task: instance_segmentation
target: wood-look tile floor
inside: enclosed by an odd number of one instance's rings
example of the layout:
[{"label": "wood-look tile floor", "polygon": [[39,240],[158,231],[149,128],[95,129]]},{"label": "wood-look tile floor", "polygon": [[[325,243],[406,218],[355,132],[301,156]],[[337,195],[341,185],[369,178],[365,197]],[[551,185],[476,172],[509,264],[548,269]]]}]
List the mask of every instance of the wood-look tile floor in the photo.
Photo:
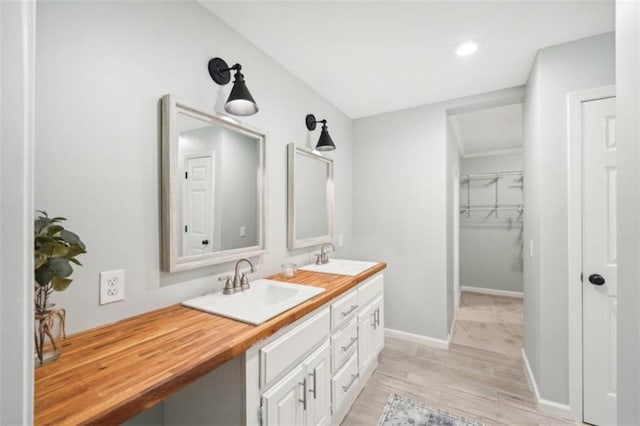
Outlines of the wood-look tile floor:
[{"label": "wood-look tile floor", "polygon": [[452,340],[449,350],[442,350],[393,338],[386,338],[378,367],[356,401],[342,424],[347,425],[376,425],[390,394],[395,393],[425,404],[433,408],[442,410],[487,424],[515,425],[554,424],[571,424],[563,420],[550,417],[537,410],[535,401],[527,383],[520,354],[522,343],[522,300],[518,299],[463,293]]}]

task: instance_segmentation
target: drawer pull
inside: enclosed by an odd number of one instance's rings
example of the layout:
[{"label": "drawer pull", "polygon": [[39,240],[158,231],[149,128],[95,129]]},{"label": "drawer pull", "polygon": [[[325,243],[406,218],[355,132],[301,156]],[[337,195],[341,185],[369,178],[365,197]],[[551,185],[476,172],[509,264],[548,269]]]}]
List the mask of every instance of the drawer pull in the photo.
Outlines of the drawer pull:
[{"label": "drawer pull", "polygon": [[345,352],[349,350],[353,345],[358,340],[357,337],[351,337],[350,343],[345,346],[342,346],[342,352]]},{"label": "drawer pull", "polygon": [[310,388],[309,393],[310,393],[314,394],[313,395],[314,400],[317,399],[317,373],[315,368],[312,373],[311,373],[308,375],[313,377],[313,387],[312,391]]},{"label": "drawer pull", "polygon": [[344,317],[348,316],[350,314],[355,311],[358,307],[357,303],[356,305],[351,305],[349,310],[345,312],[343,312],[340,314]]},{"label": "drawer pull", "polygon": [[347,392],[358,378],[360,374],[356,374],[351,376],[352,377],[351,380],[347,385],[343,386],[342,385],[343,392]]},{"label": "drawer pull", "polygon": [[303,399],[299,399],[299,402],[302,402],[304,411],[305,410],[307,410],[307,382],[306,378],[304,378],[302,383],[300,383],[298,384],[303,386]]},{"label": "drawer pull", "polygon": [[379,306],[376,310],[376,316],[375,314],[376,322],[376,326],[380,326],[380,308]]}]

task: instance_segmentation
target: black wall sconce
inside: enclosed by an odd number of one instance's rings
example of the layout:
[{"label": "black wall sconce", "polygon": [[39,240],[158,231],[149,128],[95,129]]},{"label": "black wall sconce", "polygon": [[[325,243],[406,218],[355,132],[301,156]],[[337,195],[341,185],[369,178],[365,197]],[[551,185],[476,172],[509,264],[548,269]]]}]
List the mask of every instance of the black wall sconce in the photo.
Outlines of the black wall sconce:
[{"label": "black wall sconce", "polygon": [[317,144],[315,149],[319,151],[331,151],[336,149],[335,145],[328,132],[327,124],[327,120],[325,119],[317,121],[313,114],[308,114],[305,120],[307,129],[311,131],[316,130],[316,123],[323,123],[322,127],[320,137]]},{"label": "black wall sconce", "polygon": [[221,58],[213,58],[208,63],[208,70],[211,77],[217,84],[222,85],[228,84],[231,78],[230,71],[235,71],[233,86],[228,99],[224,107],[225,111],[231,114],[239,116],[247,116],[256,114],[259,109],[256,103],[245,84],[244,76],[241,72],[242,66],[237,63],[231,67]]}]

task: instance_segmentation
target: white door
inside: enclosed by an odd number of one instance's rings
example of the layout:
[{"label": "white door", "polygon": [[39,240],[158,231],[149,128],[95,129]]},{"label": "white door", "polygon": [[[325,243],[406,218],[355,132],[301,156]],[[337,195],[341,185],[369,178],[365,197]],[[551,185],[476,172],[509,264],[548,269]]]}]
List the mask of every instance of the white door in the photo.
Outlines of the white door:
[{"label": "white door", "polygon": [[302,425],[304,420],[303,391],[305,375],[303,366],[300,365],[277,383],[263,395],[262,402],[265,424],[273,426],[285,425],[289,426],[298,425]]},{"label": "white door", "polygon": [[213,157],[209,155],[185,156],[185,182],[183,218],[183,252],[184,256],[201,254],[211,252],[213,247],[213,230],[214,212],[213,207],[214,175]]},{"label": "white door", "polygon": [[364,375],[373,359],[373,326],[374,322],[373,319],[372,304],[370,304],[361,310],[358,315],[358,365],[360,373]]},{"label": "white door", "polygon": [[616,328],[617,306],[616,201],[616,185],[617,171],[615,125],[615,97],[582,103],[583,171],[583,384],[584,421],[596,425],[616,424]]},{"label": "white door", "polygon": [[331,418],[331,401],[330,397],[331,375],[330,367],[331,365],[331,355],[329,342],[327,341],[304,362],[307,376],[307,401],[306,424],[314,426],[329,425]]}]

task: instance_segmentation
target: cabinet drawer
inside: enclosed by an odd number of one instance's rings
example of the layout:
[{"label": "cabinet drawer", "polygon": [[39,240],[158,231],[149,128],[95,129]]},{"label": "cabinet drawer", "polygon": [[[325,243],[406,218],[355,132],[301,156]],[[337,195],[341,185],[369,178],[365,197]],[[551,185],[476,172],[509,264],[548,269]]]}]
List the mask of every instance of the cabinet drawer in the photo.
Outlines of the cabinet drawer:
[{"label": "cabinet drawer", "polygon": [[319,345],[322,340],[328,336],[330,329],[330,318],[329,309],[327,308],[305,321],[274,341],[260,349],[260,382],[264,389],[267,387],[284,372],[290,369],[290,367],[315,347]]},{"label": "cabinet drawer", "polygon": [[369,279],[363,283],[358,287],[358,304],[362,307],[375,298],[383,293],[383,283],[384,279],[382,273]]},{"label": "cabinet drawer", "polygon": [[332,396],[334,412],[340,410],[340,407],[345,398],[350,394],[357,391],[359,384],[358,364],[357,359],[357,354],[354,354],[345,365],[332,379]]},{"label": "cabinet drawer", "polygon": [[356,352],[358,345],[358,339],[357,318],[354,317],[348,325],[343,329],[334,334],[331,338],[332,348],[332,372],[334,373],[343,366],[346,361]]},{"label": "cabinet drawer", "polygon": [[331,305],[331,327],[332,331],[336,330],[349,319],[355,317],[358,307],[358,294],[356,290],[353,290]]}]

